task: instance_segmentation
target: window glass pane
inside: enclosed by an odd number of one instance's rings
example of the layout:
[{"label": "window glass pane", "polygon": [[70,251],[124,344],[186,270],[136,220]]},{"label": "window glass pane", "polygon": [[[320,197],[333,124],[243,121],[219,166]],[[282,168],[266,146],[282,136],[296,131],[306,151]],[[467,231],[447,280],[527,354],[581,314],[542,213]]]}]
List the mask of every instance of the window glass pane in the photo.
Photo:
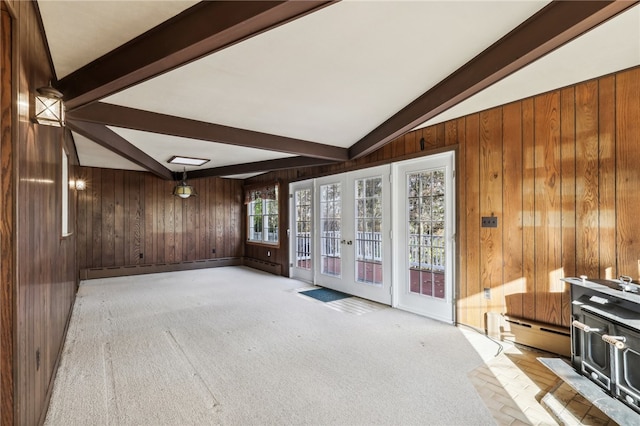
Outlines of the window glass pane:
[{"label": "window glass pane", "polygon": [[340,194],[341,188],[339,183],[320,185],[320,225],[321,269],[321,273],[326,275],[341,276],[341,211]]},{"label": "window glass pane", "polygon": [[409,281],[410,291],[427,297],[445,298],[444,282],[445,244],[444,232],[445,218],[445,175],[443,169],[408,174],[407,179],[407,196],[408,222]]},{"label": "window glass pane", "polygon": [[357,216],[355,225],[356,225],[356,279],[359,282],[378,286],[382,284],[382,231],[381,227],[382,219],[382,177],[359,179],[355,181],[356,195],[355,203]]},{"label": "window glass pane", "polygon": [[310,270],[312,266],[311,251],[311,189],[303,189],[295,192],[296,208],[296,247],[295,251],[296,255],[296,266],[299,268]]}]

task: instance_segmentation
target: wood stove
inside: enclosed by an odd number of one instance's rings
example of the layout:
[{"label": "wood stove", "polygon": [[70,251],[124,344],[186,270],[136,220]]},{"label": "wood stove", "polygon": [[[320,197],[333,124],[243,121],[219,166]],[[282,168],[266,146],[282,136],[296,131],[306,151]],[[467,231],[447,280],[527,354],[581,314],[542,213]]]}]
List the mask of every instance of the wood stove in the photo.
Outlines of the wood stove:
[{"label": "wood stove", "polygon": [[589,279],[584,276],[580,278],[567,278],[562,280],[571,284],[572,313],[571,342],[571,362],[574,369],[597,384],[613,397],[618,399],[640,413],[640,286],[627,277],[622,277],[618,280],[609,280]]}]

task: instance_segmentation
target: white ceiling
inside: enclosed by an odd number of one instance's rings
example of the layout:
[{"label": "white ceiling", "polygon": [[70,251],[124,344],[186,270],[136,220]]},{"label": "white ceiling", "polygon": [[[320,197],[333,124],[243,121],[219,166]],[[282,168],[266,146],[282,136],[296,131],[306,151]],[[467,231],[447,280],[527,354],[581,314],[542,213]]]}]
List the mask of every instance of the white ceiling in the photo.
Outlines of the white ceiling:
[{"label": "white ceiling", "polygon": [[640,64],[640,7],[637,6],[616,17],[515,73],[505,78],[492,86],[425,123],[419,127],[435,124],[500,105],[601,76],[632,67]]},{"label": "white ceiling", "polygon": [[[546,5],[546,1],[342,1],[102,99],[102,102],[233,127],[347,148]],[[439,122],[640,64],[640,6],[624,13],[432,119],[423,125]],[[38,0],[55,68],[59,79],[192,5],[185,1],[49,1]],[[214,167],[291,157],[286,153],[234,146],[120,128],[112,130],[174,172],[181,169],[166,163],[172,155],[184,155],[212,159],[204,167]],[[74,134],[81,165],[139,170],[139,166],[110,152],[78,134]]]}]

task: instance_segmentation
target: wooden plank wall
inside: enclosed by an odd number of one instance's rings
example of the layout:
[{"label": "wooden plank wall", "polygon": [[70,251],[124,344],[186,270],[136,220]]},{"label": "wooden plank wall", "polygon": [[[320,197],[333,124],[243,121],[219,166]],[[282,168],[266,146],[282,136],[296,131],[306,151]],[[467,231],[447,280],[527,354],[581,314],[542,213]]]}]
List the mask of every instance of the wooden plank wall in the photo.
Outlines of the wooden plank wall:
[{"label": "wooden plank wall", "polygon": [[[8,190],[15,196],[2,196],[6,207],[15,211],[14,225],[15,242],[8,253],[2,252],[3,259],[16,259],[11,285],[15,299],[2,297],[3,312],[8,302],[12,304],[14,357],[8,371],[6,364],[2,364],[3,381],[6,373],[13,375],[13,400],[2,398],[2,424],[34,425],[42,423],[65,336],[77,285],[76,235],[62,237],[62,185],[69,184],[62,181],[62,147],[65,146],[69,154],[71,179],[76,175],[78,161],[70,135],[60,128],[36,125],[31,120],[31,110],[23,105],[32,103],[36,88],[46,86],[53,76],[50,69],[33,2],[14,1],[4,3],[12,19],[11,43],[14,48],[11,58],[12,66],[3,61],[2,68],[13,70],[12,83],[14,90],[2,79],[2,93],[16,93],[12,103],[12,113],[16,114],[14,121],[1,119],[3,147],[6,135],[12,135],[13,166],[6,170],[3,156],[3,183],[8,177],[14,187]],[[71,224],[75,223],[76,193],[69,191],[69,219]]]},{"label": "wooden plank wall", "polygon": [[13,424],[14,381],[13,376],[14,354],[15,273],[14,252],[15,242],[14,233],[15,227],[14,200],[15,182],[14,178],[12,108],[12,75],[11,71],[12,47],[12,29],[11,16],[3,2],[0,6],[0,425],[4,426]]},{"label": "wooden plank wall", "polygon": [[198,193],[197,197],[181,199],[171,195],[175,182],[163,180],[144,172],[82,167],[81,174],[87,183],[87,190],[79,192],[78,233],[78,261],[80,269],[149,264],[161,264],[229,257],[238,257],[243,255],[242,180],[207,178],[188,180]]},{"label": "wooden plank wall", "polygon": [[[363,159],[326,166],[276,172],[246,180],[246,184],[280,180],[283,190],[281,200],[281,243],[268,259],[265,247],[246,245],[247,256],[283,264],[283,275],[288,275],[288,243],[282,237],[288,226],[288,196],[286,189],[289,182],[393,162],[450,149],[457,149],[457,322],[484,329],[486,312],[496,312],[562,326],[569,326],[569,293],[559,278],[584,274],[599,278],[614,278],[624,273],[640,280],[640,191],[640,168],[637,164],[640,152],[640,68],[635,68],[408,133]],[[494,215],[498,218],[498,228],[480,228],[481,217]],[[490,289],[491,299],[483,298],[483,289]],[[425,142],[425,151],[419,150],[422,137]]]}]

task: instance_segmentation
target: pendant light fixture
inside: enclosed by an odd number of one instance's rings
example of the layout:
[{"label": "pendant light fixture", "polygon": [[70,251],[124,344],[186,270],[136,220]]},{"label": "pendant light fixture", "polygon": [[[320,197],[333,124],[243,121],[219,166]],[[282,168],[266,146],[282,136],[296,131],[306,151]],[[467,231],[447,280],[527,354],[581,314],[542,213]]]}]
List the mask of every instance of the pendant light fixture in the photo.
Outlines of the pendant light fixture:
[{"label": "pendant light fixture", "polygon": [[192,186],[187,183],[187,178],[186,167],[183,172],[182,180],[174,187],[172,195],[185,199],[191,196],[197,196],[197,192]]}]

